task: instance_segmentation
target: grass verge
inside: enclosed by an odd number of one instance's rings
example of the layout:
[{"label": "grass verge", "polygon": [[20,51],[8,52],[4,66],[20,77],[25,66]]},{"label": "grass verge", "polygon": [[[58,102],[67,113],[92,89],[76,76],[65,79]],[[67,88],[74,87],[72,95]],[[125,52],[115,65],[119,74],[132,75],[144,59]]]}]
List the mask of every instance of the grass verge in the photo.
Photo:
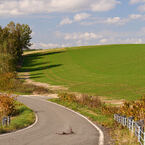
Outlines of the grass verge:
[{"label": "grass verge", "polygon": [[35,122],[35,115],[33,111],[24,105],[20,103],[17,103],[16,107],[17,113],[16,111],[16,115],[11,118],[12,119],[11,122],[10,126],[3,126],[5,127],[0,126],[0,134],[5,133],[6,133],[14,131],[27,127]]},{"label": "grass verge", "polygon": [[52,99],[48,101],[54,102],[58,104],[62,105],[71,109],[87,117],[92,121],[97,124],[99,124],[105,127],[110,135],[113,141],[113,144],[118,145],[140,145],[137,142],[137,138],[132,134],[125,128],[124,128],[120,125],[116,123],[113,119],[113,113],[112,115],[102,114],[102,112],[100,108],[89,108],[88,106],[84,105],[74,102],[65,101],[58,99]]}]

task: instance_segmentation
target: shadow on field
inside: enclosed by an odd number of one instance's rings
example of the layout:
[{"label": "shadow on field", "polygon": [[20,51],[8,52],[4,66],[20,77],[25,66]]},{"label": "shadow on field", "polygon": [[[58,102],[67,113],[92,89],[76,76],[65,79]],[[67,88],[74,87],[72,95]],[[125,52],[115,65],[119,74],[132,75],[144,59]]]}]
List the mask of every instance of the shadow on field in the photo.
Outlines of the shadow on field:
[{"label": "shadow on field", "polygon": [[[34,68],[24,69],[23,68],[21,72],[32,72],[42,70],[50,69],[56,67],[62,66],[62,64],[56,64],[56,65],[42,66],[41,66]],[[37,64],[36,65],[37,67]]]},{"label": "shadow on field", "polygon": [[[45,56],[54,55],[61,54],[59,53],[63,53],[66,51],[57,51],[55,52],[41,53],[31,54],[25,55],[24,58],[23,66],[19,72],[34,72],[36,71],[49,69],[62,66],[62,64],[56,64],[50,65],[50,62],[48,58],[48,60],[46,59],[45,58],[44,62],[35,62]],[[36,75],[35,73],[36,76],[33,76],[33,78],[37,77],[37,73]]]}]

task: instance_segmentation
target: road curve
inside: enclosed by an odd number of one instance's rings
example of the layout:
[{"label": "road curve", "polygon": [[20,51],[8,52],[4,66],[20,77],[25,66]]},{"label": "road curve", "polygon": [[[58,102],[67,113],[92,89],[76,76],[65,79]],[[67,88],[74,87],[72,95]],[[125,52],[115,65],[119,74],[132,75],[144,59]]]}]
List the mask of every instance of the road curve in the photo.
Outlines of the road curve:
[{"label": "road curve", "polygon": [[[30,128],[24,129],[20,131],[15,132],[3,135],[0,136],[0,145],[100,145],[99,140],[100,135],[99,133],[88,121],[74,113],[64,108],[46,101],[42,98],[36,96],[30,97],[20,97],[17,99],[35,111],[38,117],[38,119],[37,123]],[[66,132],[71,127],[74,132],[74,134],[68,135],[58,135],[57,133],[65,131]]]}]

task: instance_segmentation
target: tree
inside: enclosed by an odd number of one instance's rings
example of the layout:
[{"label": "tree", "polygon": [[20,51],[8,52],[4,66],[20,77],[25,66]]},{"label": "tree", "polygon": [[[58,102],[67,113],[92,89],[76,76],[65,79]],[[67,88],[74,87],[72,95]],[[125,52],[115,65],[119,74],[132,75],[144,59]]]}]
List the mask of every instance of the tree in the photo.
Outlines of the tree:
[{"label": "tree", "polygon": [[25,49],[29,49],[29,48],[31,45],[30,40],[32,39],[31,36],[32,31],[28,25],[22,24],[22,25],[18,23],[18,24],[13,23],[15,22],[11,22],[4,28],[3,29],[0,25],[0,72],[4,72],[2,73],[14,71],[16,67],[17,66],[21,64],[22,64],[23,56],[22,56],[24,48]]},{"label": "tree", "polygon": [[14,51],[14,54],[17,58],[19,60],[16,60],[20,63],[22,62],[22,58],[23,50],[25,49],[29,49],[29,48],[31,45],[30,40],[32,39],[31,36],[32,31],[28,25],[22,24],[22,25],[18,23],[19,24],[14,25],[16,24],[14,22],[10,22],[7,26],[7,27],[9,30],[10,36],[9,40],[12,40],[13,38],[17,41],[15,41],[16,51],[17,52],[16,55]]}]

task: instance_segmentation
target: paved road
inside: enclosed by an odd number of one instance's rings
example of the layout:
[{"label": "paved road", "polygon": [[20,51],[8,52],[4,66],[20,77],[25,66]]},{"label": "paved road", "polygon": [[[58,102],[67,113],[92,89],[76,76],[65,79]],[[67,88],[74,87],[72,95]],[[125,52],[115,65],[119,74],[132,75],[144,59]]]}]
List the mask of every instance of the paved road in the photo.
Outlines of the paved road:
[{"label": "paved road", "polygon": [[[0,145],[99,145],[99,132],[90,124],[84,119],[74,113],[67,110],[54,104],[52,104],[39,97],[19,97],[19,100],[31,108],[35,111],[38,117],[38,121],[33,127],[16,132],[5,135],[0,136]],[[55,133],[59,132],[66,131],[71,127],[75,134],[67,135],[59,135]]]}]

